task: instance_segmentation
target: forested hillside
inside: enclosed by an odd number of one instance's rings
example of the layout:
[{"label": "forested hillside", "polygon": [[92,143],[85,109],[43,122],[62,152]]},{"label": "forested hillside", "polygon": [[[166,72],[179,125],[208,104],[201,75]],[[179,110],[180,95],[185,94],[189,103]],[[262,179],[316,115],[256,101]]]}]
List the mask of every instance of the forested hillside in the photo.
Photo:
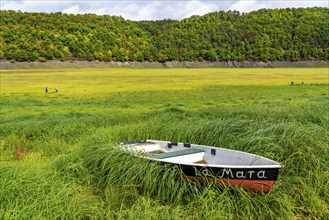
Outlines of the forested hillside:
[{"label": "forested hillside", "polygon": [[219,61],[240,60],[263,61],[273,60],[280,61],[318,60],[329,60],[329,8],[316,8],[278,9],[262,9],[258,11],[242,14],[236,11],[223,12],[223,11],[211,13],[203,16],[195,16],[179,21],[170,20],[154,21],[131,21],[115,16],[100,16],[92,14],[77,15],[57,13],[27,13],[11,11],[0,11],[0,59],[6,59],[20,61],[43,61],[55,59],[64,60],[76,59],[80,60],[121,61],[158,61],[162,62],[174,60],[192,61],[196,60]]}]

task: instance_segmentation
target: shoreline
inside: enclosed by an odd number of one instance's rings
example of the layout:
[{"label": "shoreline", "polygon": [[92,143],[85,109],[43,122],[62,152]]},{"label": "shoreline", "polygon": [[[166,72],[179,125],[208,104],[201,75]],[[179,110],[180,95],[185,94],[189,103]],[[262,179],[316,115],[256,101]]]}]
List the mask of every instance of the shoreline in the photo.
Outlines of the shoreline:
[{"label": "shoreline", "polygon": [[7,60],[0,60],[0,70],[21,69],[54,68],[56,69],[61,68],[72,68],[76,69],[83,68],[101,68],[120,67],[143,68],[290,68],[288,67],[295,68],[320,68],[329,67],[329,61],[299,61],[295,62],[283,61],[266,61],[268,62],[260,61],[218,61],[214,62],[204,61],[170,61],[162,63],[160,62],[150,62],[146,61],[142,62],[132,61],[119,62],[113,61],[106,62],[100,61],[83,61],[75,60],[65,61],[55,60],[51,60],[44,62],[37,61],[29,62],[19,62]]}]

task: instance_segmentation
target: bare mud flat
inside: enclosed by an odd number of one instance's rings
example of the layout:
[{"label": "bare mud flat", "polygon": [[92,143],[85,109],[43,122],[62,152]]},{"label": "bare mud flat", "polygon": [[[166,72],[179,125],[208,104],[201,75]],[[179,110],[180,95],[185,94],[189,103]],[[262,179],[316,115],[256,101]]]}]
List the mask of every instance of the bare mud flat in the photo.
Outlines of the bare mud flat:
[{"label": "bare mud flat", "polygon": [[10,60],[0,60],[0,67],[2,70],[9,69],[22,69],[45,68],[83,68],[122,67],[152,68],[179,68],[177,67],[186,68],[210,68],[214,67],[219,68],[267,68],[294,67],[329,67],[329,61],[300,61],[296,62],[280,61],[270,61],[266,62],[260,61],[225,61],[221,62],[195,61],[182,61],[156,62],[142,62],[132,61],[120,62],[112,61],[108,62],[98,61],[84,61],[76,60],[66,61],[52,60],[44,62],[35,61],[33,62],[18,62]]}]

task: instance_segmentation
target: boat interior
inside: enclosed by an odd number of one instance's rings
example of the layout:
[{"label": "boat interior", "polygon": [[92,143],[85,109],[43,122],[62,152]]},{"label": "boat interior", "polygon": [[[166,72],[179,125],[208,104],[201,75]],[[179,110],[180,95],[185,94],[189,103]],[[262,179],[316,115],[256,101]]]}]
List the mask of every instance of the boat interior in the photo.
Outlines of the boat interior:
[{"label": "boat interior", "polygon": [[149,157],[162,161],[181,164],[200,164],[223,165],[248,166],[267,165],[280,165],[280,164],[272,160],[256,155],[244,152],[222,148],[199,145],[184,143],[172,142],[164,141],[146,140],[137,142],[125,144],[125,145],[129,146],[129,150],[139,153],[141,153]]}]

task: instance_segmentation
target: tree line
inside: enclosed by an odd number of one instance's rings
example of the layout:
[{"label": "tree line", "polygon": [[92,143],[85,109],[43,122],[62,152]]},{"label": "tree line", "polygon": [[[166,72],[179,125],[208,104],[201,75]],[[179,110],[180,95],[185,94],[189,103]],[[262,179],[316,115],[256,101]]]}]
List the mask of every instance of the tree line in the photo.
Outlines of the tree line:
[{"label": "tree line", "polygon": [[4,59],[20,61],[44,61],[56,59],[61,60],[140,61],[157,61],[162,62],[175,60],[182,61],[241,61],[245,60],[254,61],[289,61],[312,60],[329,60],[329,8],[309,8],[263,9],[247,13],[240,13],[236,11],[222,11],[210,13],[203,16],[193,16],[184,20],[134,21],[126,20],[121,17],[116,16],[88,14],[79,15],[56,13],[33,13],[10,11],[0,10],[0,59]]}]

